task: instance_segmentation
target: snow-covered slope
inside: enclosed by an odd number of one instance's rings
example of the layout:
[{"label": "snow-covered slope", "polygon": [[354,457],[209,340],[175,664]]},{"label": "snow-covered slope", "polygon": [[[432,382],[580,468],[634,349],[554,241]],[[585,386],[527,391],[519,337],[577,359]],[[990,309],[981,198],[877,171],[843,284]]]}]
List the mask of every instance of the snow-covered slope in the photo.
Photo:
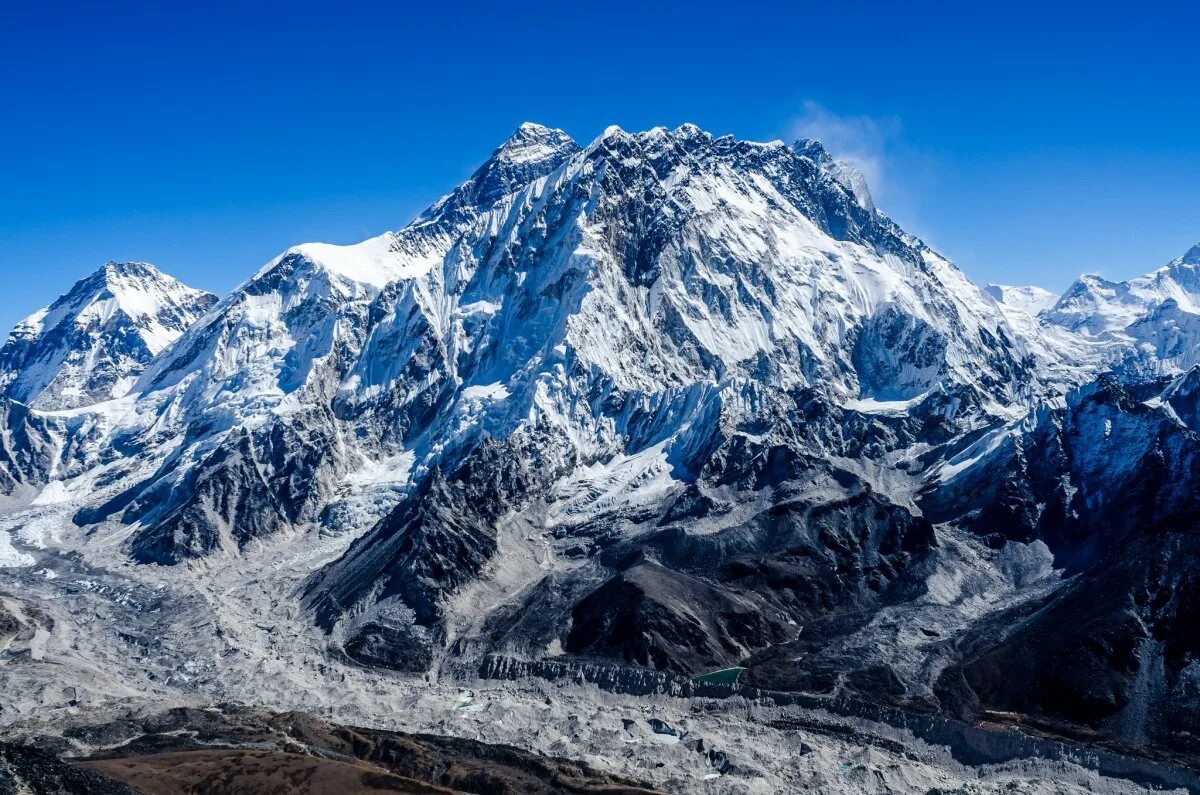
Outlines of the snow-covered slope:
[{"label": "snow-covered slope", "polygon": [[1168,301],[1173,301],[1186,311],[1195,313],[1200,297],[1200,243],[1165,266],[1146,275],[1122,282],[1113,282],[1096,275],[1082,275],[1046,313],[1046,318],[1051,322],[1091,336],[1097,336],[1122,332],[1137,320]]},{"label": "snow-covered slope", "polygon": [[174,341],[217,300],[214,295],[188,287],[145,263],[109,263],[74,285],[69,292],[19,323],[0,352],[0,388],[5,396],[36,408],[52,410],[76,408],[124,395],[150,359]]},{"label": "snow-covered slope", "polygon": [[1059,296],[1038,286],[1012,286],[991,284],[986,288],[986,292],[1005,309],[1023,313],[1032,316],[1036,316],[1056,303]]}]

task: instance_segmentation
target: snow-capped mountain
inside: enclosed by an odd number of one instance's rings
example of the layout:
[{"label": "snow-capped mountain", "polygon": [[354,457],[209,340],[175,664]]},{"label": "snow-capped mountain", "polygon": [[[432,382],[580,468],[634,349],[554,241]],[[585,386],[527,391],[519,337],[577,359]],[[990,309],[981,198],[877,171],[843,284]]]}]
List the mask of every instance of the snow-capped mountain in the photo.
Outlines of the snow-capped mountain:
[{"label": "snow-capped mountain", "polygon": [[[755,686],[869,698],[966,717],[1001,708],[1081,724],[1126,740],[1163,738],[1168,722],[1150,714],[1131,732],[1129,705],[1189,709],[1192,648],[1172,615],[1142,612],[1143,634],[1118,621],[1120,643],[1160,643],[1174,655],[1154,671],[1154,697],[1128,694],[1132,673],[1079,672],[1077,701],[1051,704],[999,686],[993,667],[1011,659],[1023,618],[1066,588],[1053,566],[1070,567],[1082,588],[1118,568],[1127,595],[1142,585],[1117,558],[1133,537],[1144,559],[1163,562],[1200,470],[1190,383],[1148,381],[1127,352],[1144,350],[1167,370],[1189,366],[1195,250],[1156,274],[1116,286],[1085,278],[1058,300],[1036,288],[976,287],[955,266],[876,210],[861,175],[813,141],[758,143],[713,136],[692,125],[631,134],[613,126],[583,147],[560,131],[525,123],[465,182],[402,229],[350,246],[304,244],[284,252],[215,304],[151,271],[104,271],[96,289],[77,287],[10,340],[8,395],[0,421],[0,488],[20,510],[49,505],[79,527],[82,553],[167,565],[221,556],[234,569],[259,547],[310,537],[346,539],[340,555],[308,573],[283,615],[315,624],[344,656],[362,665],[449,676],[533,670],[650,670],[688,676],[736,665]],[[126,337],[141,339],[146,354],[124,356],[118,379],[102,379]],[[1049,693],[1057,669],[1032,666],[1027,679]],[[1103,624],[1121,610],[1098,600],[1081,612]],[[1137,537],[1139,509],[1149,500],[1162,509],[1140,514],[1163,533]],[[1170,593],[1187,602],[1189,581],[1171,567]],[[83,375],[87,400],[64,401]],[[1123,376],[1091,383],[1113,362]],[[59,341],[82,326],[87,343]],[[1115,655],[1092,655],[1096,666],[1117,665]],[[1104,523],[1104,510],[1116,506],[1122,522]],[[1104,691],[1099,708],[1085,694]]]},{"label": "snow-capped mountain", "polygon": [[[751,497],[760,474],[734,458],[765,456],[771,445],[845,454],[840,442],[818,436],[843,420],[797,427],[803,399],[823,406],[920,408],[952,425],[1020,401],[1040,386],[1032,374],[1036,354],[1014,338],[998,309],[953,266],[865,206],[812,158],[784,145],[741,142],[686,127],[631,135],[614,127],[555,169],[481,214],[437,267],[397,288],[340,395],[341,417],[389,417],[386,428],[407,428],[413,492],[309,588],[310,605],[331,625],[354,613],[346,643],[359,654],[405,666],[426,666],[440,644],[494,631],[483,622],[463,625],[459,594],[501,587],[483,572],[500,565],[504,581],[535,576],[537,568],[516,575],[497,556],[517,538],[497,537],[496,520],[508,514],[539,527],[566,568],[555,586],[568,592],[603,587],[628,593],[629,602],[597,596],[597,609],[642,610],[647,590],[686,593],[715,606],[725,597],[700,590],[693,573],[647,561],[637,585],[605,584],[605,566],[568,564],[602,549],[597,536],[638,516],[668,521],[672,509],[698,523]],[[894,547],[892,569],[927,542],[927,528],[886,497],[864,498],[893,524],[879,531]],[[849,499],[863,483],[838,467],[813,469],[806,457],[780,483],[813,478],[824,502]],[[655,647],[626,650],[620,638],[575,635],[566,648],[620,649],[645,660],[665,652]],[[543,633],[569,624],[572,605],[542,605]],[[718,647],[662,662],[673,666],[730,662]],[[739,495],[716,500],[696,481],[721,477]],[[755,625],[762,638],[789,634],[783,619]],[[871,599],[858,585],[830,599]],[[655,602],[667,625],[679,619],[673,607]],[[710,568],[741,545],[734,544],[704,562]],[[384,351],[405,351],[386,370]],[[746,615],[762,607],[746,601],[735,612]],[[617,617],[596,617],[588,623],[604,627]]]},{"label": "snow-capped mountain", "polygon": [[683,417],[637,420],[664,426],[630,441],[634,407],[648,401],[670,417],[701,396],[764,387],[777,391],[811,387],[832,401],[915,401],[946,387],[966,387],[992,412],[1044,389],[1033,368],[1045,352],[1015,335],[999,310],[951,264],[869,208],[813,158],[813,143],[797,148],[716,138],[692,126],[632,135],[613,127],[584,149],[558,131],[525,124],[471,178],[404,229],[352,246],[305,245],[294,248],[262,268],[145,368],[124,417],[109,416],[113,440],[79,448],[81,470],[107,458],[106,445],[117,443],[142,465],[120,492],[78,514],[85,525],[111,519],[138,524],[132,548],[139,559],[169,561],[238,546],[284,527],[339,515],[351,475],[369,461],[408,461],[388,479],[394,489],[417,483],[487,439],[533,428],[555,440],[556,467],[631,453],[671,437]]},{"label": "snow-capped mountain", "polygon": [[1196,272],[1200,264],[1200,243],[1184,254],[1160,269],[1128,281],[1113,282],[1096,275],[1082,275],[1046,313],[1046,320],[1089,336],[1098,336],[1123,332],[1155,309],[1171,300],[1186,311],[1195,312],[1200,293],[1200,275]]},{"label": "snow-capped mountain", "polygon": [[18,323],[0,352],[0,387],[5,397],[45,410],[73,409],[125,395],[148,362],[177,338],[218,299],[214,295],[188,287],[143,262],[109,263],[76,284],[55,302]]},{"label": "snow-capped mountain", "polygon": [[1046,289],[1035,286],[1014,286],[990,284],[985,288],[987,293],[1006,310],[1011,310],[1035,317],[1055,304],[1058,300],[1058,296]]},{"label": "snow-capped mountain", "polygon": [[1180,257],[1147,275],[1124,281],[1114,282],[1095,275],[1082,275],[1055,303],[1041,314],[1043,321],[1072,331],[1084,338],[1097,349],[1105,351],[1105,358],[1118,369],[1138,374],[1170,374],[1182,372],[1200,362],[1197,347],[1200,342],[1200,243]]}]

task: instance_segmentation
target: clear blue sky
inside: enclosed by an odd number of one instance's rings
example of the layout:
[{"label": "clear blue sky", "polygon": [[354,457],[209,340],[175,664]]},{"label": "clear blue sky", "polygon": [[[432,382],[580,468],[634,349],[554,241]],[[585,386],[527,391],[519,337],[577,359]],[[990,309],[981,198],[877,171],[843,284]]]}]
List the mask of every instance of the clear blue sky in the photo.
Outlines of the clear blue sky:
[{"label": "clear blue sky", "polygon": [[250,10],[208,2],[202,10],[136,8],[133,4],[6,0],[0,6],[0,319],[5,329],[108,259],[145,259],[192,284],[222,293],[290,244],[313,240],[348,243],[400,226],[462,179],[524,119],[563,128],[584,143],[613,122],[633,131],[691,121],[711,131],[764,140],[813,133],[868,166],[880,206],[957,261],[976,282],[1036,283],[1060,291],[1081,270],[1123,278],[1157,267],[1200,240],[1200,19],[1192,4],[839,3],[694,3],[643,8],[643,3],[504,3],[283,4]]}]

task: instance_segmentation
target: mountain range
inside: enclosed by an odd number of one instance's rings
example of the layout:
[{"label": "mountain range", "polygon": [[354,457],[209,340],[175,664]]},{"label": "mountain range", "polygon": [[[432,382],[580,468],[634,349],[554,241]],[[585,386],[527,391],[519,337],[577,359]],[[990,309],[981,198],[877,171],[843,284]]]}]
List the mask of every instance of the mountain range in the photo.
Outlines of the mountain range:
[{"label": "mountain range", "polygon": [[525,123],[466,181],[402,229],[353,245],[306,244],[285,251],[220,300],[139,263],[108,264],[17,326],[0,352],[0,497],[12,572],[53,551],[122,576],[202,582],[214,566],[258,577],[259,552],[328,541],[338,553],[291,571],[293,589],[271,595],[272,608],[325,637],[330,655],[365,668],[457,681],[521,674],[615,683],[740,669],[739,684],[763,691],[858,701],[977,724],[1000,725],[1187,764],[1200,763],[1200,398],[1200,245],[1157,271],[1121,283],[1084,275],[1059,297],[1035,287],[975,286],[960,269],[877,210],[862,174],[814,141],[758,143],[714,136],[691,125],[632,134],[612,126],[584,147],[560,131]]}]

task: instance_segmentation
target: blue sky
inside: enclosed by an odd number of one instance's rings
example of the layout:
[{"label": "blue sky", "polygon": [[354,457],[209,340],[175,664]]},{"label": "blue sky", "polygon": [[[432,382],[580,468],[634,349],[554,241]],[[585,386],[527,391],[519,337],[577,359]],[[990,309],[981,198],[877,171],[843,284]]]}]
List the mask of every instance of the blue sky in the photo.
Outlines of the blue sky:
[{"label": "blue sky", "polygon": [[304,241],[352,242],[400,226],[463,178],[524,119],[562,128],[584,143],[614,122],[631,131],[691,121],[715,133],[762,140],[812,134],[867,166],[880,207],[951,257],[977,282],[1035,283],[1060,291],[1082,270],[1123,278],[1160,266],[1200,239],[1200,50],[1195,41],[1199,12],[1181,4],[840,3],[601,3],[279,4],[248,10],[214,1],[201,9],[10,0],[0,7],[0,324],[6,328],[109,259],[144,259],[198,287],[225,292],[285,247]]}]

